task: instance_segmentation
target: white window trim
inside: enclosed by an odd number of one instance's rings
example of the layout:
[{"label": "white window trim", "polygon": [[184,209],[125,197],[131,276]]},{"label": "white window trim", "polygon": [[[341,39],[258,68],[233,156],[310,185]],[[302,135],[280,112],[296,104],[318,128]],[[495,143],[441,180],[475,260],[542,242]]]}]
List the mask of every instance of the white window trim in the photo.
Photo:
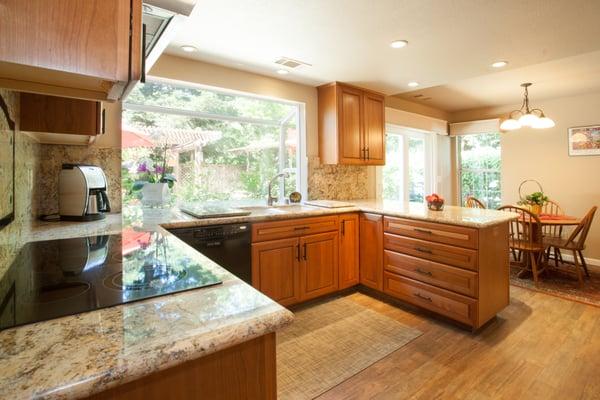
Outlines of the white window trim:
[{"label": "white window trim", "polygon": [[[288,105],[296,106],[298,110],[296,120],[296,125],[298,128],[298,147],[296,156],[297,158],[298,172],[296,175],[296,187],[300,192],[303,199],[308,199],[308,167],[307,146],[306,123],[306,107],[305,103],[272,97],[257,95],[251,93],[188,82],[159,77],[149,76],[146,82],[152,82],[210,91],[231,95],[276,102]],[[126,100],[121,103],[124,110],[132,110],[179,115],[209,119],[219,119],[227,121],[232,121],[262,124],[272,124],[276,121],[267,121],[249,118],[239,118],[209,114],[201,112],[169,108],[151,105],[145,105],[129,103]],[[279,192],[279,199],[283,197],[282,191]]]},{"label": "white window trim", "polygon": [[[425,190],[426,194],[436,192],[438,187],[437,161],[437,133],[393,124],[386,124],[386,134],[397,134],[402,136],[404,140],[403,149],[403,153],[404,160],[408,160],[408,138],[412,137],[425,139],[426,153]],[[383,170],[384,166],[378,166],[375,173],[376,189],[376,199],[383,199]],[[409,173],[406,162],[403,169],[404,177],[404,183],[408,182]],[[408,202],[409,194],[405,187],[403,194],[404,202]]]}]

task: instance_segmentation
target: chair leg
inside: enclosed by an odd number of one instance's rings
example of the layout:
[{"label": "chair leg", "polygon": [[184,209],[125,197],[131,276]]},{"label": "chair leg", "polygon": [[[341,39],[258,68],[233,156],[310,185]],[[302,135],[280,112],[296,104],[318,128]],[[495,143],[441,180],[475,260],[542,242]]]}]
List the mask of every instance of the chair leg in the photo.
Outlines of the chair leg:
[{"label": "chair leg", "polygon": [[564,263],[562,256],[561,250],[558,248],[556,248],[556,249],[558,253],[559,259],[561,263]]},{"label": "chair leg", "polygon": [[583,278],[582,271],[581,271],[577,255],[577,251],[575,250],[573,250],[573,255],[575,267],[579,283],[580,287],[583,287]]},{"label": "chair leg", "polygon": [[537,286],[538,282],[538,272],[537,267],[536,256],[533,252],[529,252],[531,265],[532,275],[533,273],[533,279],[536,286]]},{"label": "chair leg", "polygon": [[555,246],[554,249],[554,259],[555,267],[558,268],[558,260],[559,262],[558,251],[559,251]]},{"label": "chair leg", "polygon": [[587,264],[584,258],[581,250],[578,250],[578,253],[580,257],[581,263],[584,269],[586,275],[589,279],[590,275],[587,266]]}]

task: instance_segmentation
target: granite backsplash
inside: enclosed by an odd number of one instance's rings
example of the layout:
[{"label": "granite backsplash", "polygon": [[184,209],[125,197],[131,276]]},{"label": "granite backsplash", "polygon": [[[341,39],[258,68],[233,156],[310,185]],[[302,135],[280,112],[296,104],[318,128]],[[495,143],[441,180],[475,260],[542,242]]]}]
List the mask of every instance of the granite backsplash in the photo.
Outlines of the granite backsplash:
[{"label": "granite backsplash", "polygon": [[58,212],[58,178],[63,163],[80,163],[97,165],[103,169],[108,181],[108,193],[112,212],[121,212],[121,149],[113,148],[101,148],[93,146],[55,145],[42,144],[40,148],[40,158],[43,168],[40,173],[40,181],[39,214],[54,214]]},{"label": "granite backsplash", "polygon": [[308,166],[308,199],[313,200],[317,199],[336,200],[366,199],[369,197],[368,188],[368,174],[367,167],[363,166],[343,165],[336,165],[320,164],[319,159],[316,157],[309,159]]}]

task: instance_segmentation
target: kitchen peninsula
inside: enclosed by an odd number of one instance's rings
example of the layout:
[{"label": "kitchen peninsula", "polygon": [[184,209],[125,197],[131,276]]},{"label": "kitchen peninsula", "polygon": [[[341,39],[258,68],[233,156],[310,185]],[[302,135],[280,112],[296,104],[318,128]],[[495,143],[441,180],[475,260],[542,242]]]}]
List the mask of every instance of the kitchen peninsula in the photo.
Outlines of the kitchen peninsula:
[{"label": "kitchen peninsula", "polygon": [[[370,240],[362,235],[375,233],[378,238],[370,246],[374,259],[362,259],[357,281],[398,299],[423,307],[475,328],[480,326],[508,303],[507,223],[513,214],[495,211],[448,207],[442,212],[429,211],[424,205],[357,200],[352,207],[322,208],[301,205],[268,208],[256,207],[249,216],[208,219],[195,219],[174,209],[124,208],[123,224],[119,215],[110,215],[101,225],[64,223],[39,225],[31,233],[31,240],[40,240],[131,232],[151,233],[152,240],[168,244],[166,255],[178,253],[200,264],[224,282],[223,284],[0,331],[0,397],[23,398],[81,398],[106,393],[130,395],[140,389],[139,396],[164,390],[150,385],[156,376],[170,376],[173,371],[220,356],[236,357],[234,351],[253,352],[265,368],[254,375],[242,368],[239,375],[247,379],[259,379],[266,394],[274,392],[274,334],[294,319],[290,312],[180,241],[165,229],[250,221],[254,227],[286,220],[291,227],[321,218],[334,217],[334,235],[329,228],[324,228],[330,236],[347,235],[352,226],[337,222],[344,215],[355,215],[361,218],[360,241]],[[416,240],[432,252],[419,257],[402,253],[411,253],[403,245]],[[401,271],[396,264],[397,256],[409,259],[407,272]],[[426,272],[422,278],[409,278],[412,269]],[[319,294],[337,292],[340,275],[336,269],[334,289]],[[302,235],[311,236],[313,226],[309,224]],[[426,224],[431,233],[422,233],[421,224]],[[375,277],[375,284],[370,284],[365,273]],[[428,239],[416,239],[414,235],[433,235]],[[486,286],[493,277],[493,291]],[[204,379],[219,379],[204,374]],[[495,300],[487,299],[486,295],[496,296]]]}]

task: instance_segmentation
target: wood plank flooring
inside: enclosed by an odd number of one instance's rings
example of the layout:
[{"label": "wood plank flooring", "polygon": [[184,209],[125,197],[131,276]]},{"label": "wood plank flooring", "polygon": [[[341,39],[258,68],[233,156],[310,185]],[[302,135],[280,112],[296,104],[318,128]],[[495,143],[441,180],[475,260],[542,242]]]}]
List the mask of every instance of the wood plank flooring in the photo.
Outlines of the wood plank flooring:
[{"label": "wood plank flooring", "polygon": [[318,400],[345,399],[543,399],[600,399],[600,308],[582,304],[511,286],[511,303],[491,324],[474,334],[411,309],[400,308],[359,293],[353,293],[347,298],[424,332],[422,336],[320,396]]}]

